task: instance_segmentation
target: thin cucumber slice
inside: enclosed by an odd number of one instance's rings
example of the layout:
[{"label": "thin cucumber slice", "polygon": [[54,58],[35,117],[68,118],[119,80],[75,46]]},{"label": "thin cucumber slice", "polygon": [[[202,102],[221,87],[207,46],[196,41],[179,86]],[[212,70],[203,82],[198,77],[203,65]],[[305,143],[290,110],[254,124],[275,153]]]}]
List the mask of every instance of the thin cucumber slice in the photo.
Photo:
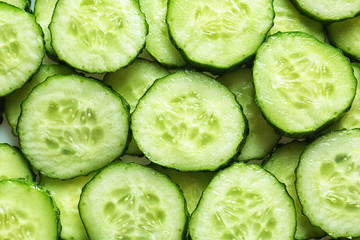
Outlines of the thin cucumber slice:
[{"label": "thin cucumber slice", "polygon": [[86,175],[90,172],[100,169],[114,160],[122,154],[127,145],[129,130],[129,118],[128,105],[123,98],[97,80],[87,78],[75,75],[58,75],[49,78],[34,88],[22,105],[22,111],[19,119],[18,128],[21,149],[34,168],[40,170],[42,174],[52,178],[68,179],[82,175]]},{"label": "thin cucumber slice", "polygon": [[289,194],[293,199],[295,204],[297,221],[295,236],[295,240],[317,238],[323,237],[327,234],[319,228],[311,225],[308,219],[302,212],[302,207],[299,201],[295,187],[295,182],[296,178],[295,174],[295,170],[298,165],[300,155],[308,144],[305,142],[292,141],[292,142],[279,146],[274,152],[269,159],[266,160],[263,167],[274,175],[278,180],[286,185],[286,189]]},{"label": "thin cucumber slice", "polygon": [[40,185],[47,189],[50,193],[57,205],[59,209],[60,213],[60,220],[62,228],[61,231],[61,240],[87,240],[88,237],[83,224],[80,217],[78,209],[78,204],[80,199],[80,195],[85,184],[91,180],[95,173],[92,173],[87,176],[83,176],[68,180],[61,180],[48,178],[44,176],[40,176]]},{"label": "thin cucumber slice", "polygon": [[333,23],[327,26],[327,29],[330,42],[351,57],[358,60],[360,59],[360,16],[339,22]]},{"label": "thin cucumber slice", "polygon": [[145,37],[147,33],[147,27],[144,16],[136,0],[124,0],[120,1],[106,0],[99,1],[93,0],[59,0],[56,5],[49,28],[51,33],[51,43],[59,59],[80,70],[91,73],[113,72],[127,65],[134,60],[136,56],[140,53],[145,43]]},{"label": "thin cucumber slice", "polygon": [[34,14],[37,22],[41,27],[43,31],[44,34],[45,48],[48,54],[51,58],[56,58],[56,54],[51,44],[51,36],[49,28],[48,28],[52,18],[53,12],[55,8],[57,1],[58,0],[36,0],[34,6]]},{"label": "thin cucumber slice", "polygon": [[333,1],[325,0],[291,0],[296,7],[297,7],[299,11],[311,18],[318,21],[327,22],[334,22],[354,17],[360,13],[360,1],[356,0],[337,0]]},{"label": "thin cucumber slice", "polygon": [[194,211],[190,220],[189,227],[190,235],[192,240],[244,239],[251,240],[279,239],[286,240],[290,240],[294,237],[296,222],[295,209],[292,199],[287,193],[284,186],[272,175],[257,165],[247,165],[243,163],[235,163],[230,167],[218,173],[213,179],[205,190],[199,204],[198,208]]},{"label": "thin cucumber slice", "polygon": [[13,147],[6,143],[0,143],[0,180],[11,179],[19,179],[17,178],[25,179],[29,181],[33,181],[34,179],[33,173],[31,171],[28,163],[24,157],[19,150],[14,147]]},{"label": "thin cucumber slice", "polygon": [[166,168],[153,164],[152,163],[151,167],[161,173],[168,175],[172,181],[178,185],[182,191],[184,195],[187,205],[187,209],[190,215],[194,211],[198,204],[203,192],[215,174],[215,172],[182,172],[172,169]]},{"label": "thin cucumber slice", "polygon": [[151,240],[168,239],[180,240],[184,238],[186,224],[187,220],[186,208],[183,196],[178,187],[167,177],[150,168],[133,163],[129,164],[120,162],[111,165],[99,172],[84,188],[80,198],[79,207],[80,214],[90,239],[104,240],[127,239],[147,239]]},{"label": "thin cucumber slice", "polygon": [[274,26],[270,29],[269,33],[270,35],[274,34],[278,32],[287,32],[298,31],[305,32],[312,35],[321,41],[325,41],[326,37],[323,28],[322,24],[306,17],[306,16],[300,14],[293,5],[290,0],[274,0],[273,4],[274,6],[275,15],[274,22]]},{"label": "thin cucumber slice", "polygon": [[253,85],[252,69],[244,68],[237,71],[227,73],[217,79],[220,82],[227,86],[234,93],[239,104],[243,107],[243,111],[249,123],[249,134],[238,158],[241,161],[245,161],[265,158],[273,149],[280,139],[281,135],[277,133],[267,122],[263,117],[259,108],[255,102],[255,91]]},{"label": "thin cucumber slice", "polygon": [[240,64],[254,54],[256,50],[263,41],[268,31],[273,24],[274,13],[272,4],[272,0],[227,0],[223,1],[213,0],[200,0],[196,1],[190,0],[169,0],[168,4],[167,21],[169,32],[175,44],[187,59],[192,63],[198,67],[215,72],[227,70]]},{"label": "thin cucumber slice", "polygon": [[227,88],[215,80],[201,73],[188,71],[178,71],[172,75],[156,80],[139,102],[131,118],[131,127],[135,141],[141,150],[148,159],[160,165],[184,171],[214,170],[227,163],[237,154],[247,134],[247,122],[235,97]]},{"label": "thin cucumber slice", "polygon": [[273,126],[287,136],[297,138],[309,137],[339,119],[350,107],[356,92],[356,82],[350,62],[339,50],[305,33],[295,32],[288,33],[278,33],[269,37],[265,43],[258,49],[253,69],[256,100],[261,109],[264,116]]},{"label": "thin cucumber slice", "polygon": [[43,43],[43,37],[41,28],[35,21],[34,16],[18,8],[5,3],[0,2],[0,27],[1,31],[0,38],[0,80],[1,84],[0,89],[0,96],[4,96],[21,87],[36,71],[40,66],[45,53]]},{"label": "thin cucumber slice", "polygon": [[[356,95],[351,106],[350,110],[345,114],[343,118],[342,118],[337,122],[329,128],[325,130],[328,132],[331,130],[349,129],[360,128],[360,84],[357,85]],[[356,65],[352,65],[352,66],[354,70],[354,74],[358,81],[359,83],[360,77],[360,67]]]},{"label": "thin cucumber slice", "polygon": [[39,69],[37,73],[32,76],[31,81],[26,83],[22,88],[15,91],[9,95],[5,97],[5,112],[7,119],[9,123],[12,128],[12,132],[15,136],[19,136],[16,129],[21,110],[20,106],[22,102],[29,94],[34,87],[40,83],[46,80],[46,78],[51,76],[60,74],[67,75],[76,73],[74,70],[67,66],[61,65],[42,65]]},{"label": "thin cucumber slice", "polygon": [[296,172],[297,176],[296,187],[300,201],[303,207],[304,214],[308,217],[312,224],[320,227],[330,235],[335,238],[342,237],[346,237],[350,239],[353,237],[360,237],[360,218],[358,217],[360,214],[360,176],[359,174],[360,164],[358,160],[360,156],[359,150],[360,146],[360,129],[344,130],[331,132],[316,139],[305,149],[300,158],[299,165]]},{"label": "thin cucumber slice", "polygon": [[0,233],[1,239],[30,239],[36,239],[57,240],[59,236],[60,225],[59,224],[59,213],[57,208],[49,194],[44,190],[36,185],[17,180],[8,180],[4,181],[0,181]]},{"label": "thin cucumber slice", "polygon": [[[125,68],[120,69],[114,73],[107,73],[102,82],[112,87],[115,91],[121,95],[126,99],[130,106],[130,112],[133,112],[139,100],[153,83],[156,79],[164,77],[170,74],[168,71],[157,63],[142,59],[138,58],[132,64]],[[137,146],[133,139],[131,141],[125,154],[134,155],[138,156],[143,155]]]},{"label": "thin cucumber slice", "polygon": [[29,3],[29,1],[27,0],[1,0],[0,2],[4,2],[8,4],[12,5],[18,8],[25,10],[27,7]]},{"label": "thin cucumber slice", "polygon": [[149,25],[149,32],[146,38],[146,49],[152,57],[156,59],[160,63],[166,66],[171,67],[181,67],[186,64],[180,53],[177,50],[170,40],[166,23],[167,6],[168,0],[139,0],[140,8],[145,13],[146,20]]}]

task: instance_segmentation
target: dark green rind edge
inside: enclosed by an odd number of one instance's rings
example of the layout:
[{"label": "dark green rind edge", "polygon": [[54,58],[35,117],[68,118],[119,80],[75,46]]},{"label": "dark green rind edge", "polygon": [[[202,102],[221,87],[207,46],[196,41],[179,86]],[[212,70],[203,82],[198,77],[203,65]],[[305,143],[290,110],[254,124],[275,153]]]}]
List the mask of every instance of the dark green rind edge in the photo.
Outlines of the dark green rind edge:
[{"label": "dark green rind edge", "polygon": [[[334,123],[342,118],[350,109],[353,101],[355,97],[355,93],[351,101],[348,105],[343,112],[338,113],[338,115],[330,119],[318,128],[312,130],[299,132],[289,132],[277,126],[271,120],[262,110],[262,107],[257,98],[256,89],[255,87],[255,101],[261,110],[263,116],[272,127],[280,134],[284,136],[297,139],[306,138],[311,139],[317,137],[320,132],[330,126]],[[322,42],[311,35],[303,32],[279,32],[275,34],[267,37],[266,41],[274,36],[282,35],[286,35],[301,34],[306,35],[311,38],[314,39],[323,45],[334,48],[338,52],[343,55],[342,51],[326,43]],[[257,61],[257,56],[258,52],[262,50],[262,44],[256,52],[255,61]],[[357,85],[357,81],[354,75],[353,70],[352,72],[353,78],[355,82],[355,90]],[[351,63],[350,63],[349,59],[344,56],[347,60],[348,64],[352,69]],[[254,80],[254,86],[256,85]]]},{"label": "dark green rind edge", "polygon": [[348,16],[341,18],[339,18],[325,19],[317,15],[315,15],[309,11],[304,8],[302,8],[298,2],[300,0],[290,0],[291,2],[298,11],[302,14],[316,21],[320,22],[324,24],[329,24],[329,23],[341,21],[347,19],[352,18],[356,16],[360,15],[360,8],[359,10],[356,14],[352,16]]},{"label": "dark green rind edge", "polygon": [[[183,58],[190,66],[194,68],[194,70],[198,69],[203,71],[207,71],[213,74],[221,74],[229,71],[233,71],[239,68],[243,65],[247,65],[252,63],[253,60],[257,50],[256,50],[251,54],[244,58],[238,62],[228,66],[224,68],[215,66],[210,64],[202,63],[193,60],[185,53],[181,47],[179,47],[175,40],[172,36],[172,33],[170,25],[172,25],[167,22],[169,10],[166,16],[166,22],[169,34],[169,37],[171,41],[175,47],[180,53]],[[264,34],[264,35],[262,39],[262,44],[264,41],[267,37],[268,33],[273,26],[274,24],[275,13],[274,9],[272,9],[273,15],[272,23],[273,23],[270,27]],[[171,1],[172,0],[168,0],[168,8],[169,8]],[[273,0],[271,0],[271,4],[273,7]],[[260,43],[257,49],[262,45]]]},{"label": "dark green rind edge", "polygon": [[[293,209],[295,213],[295,217],[293,231],[293,237],[295,236],[296,228],[296,221],[297,223],[296,216],[296,212],[295,205],[294,201],[287,191],[286,188],[285,184],[279,181],[273,174],[262,167],[258,164],[250,164],[243,162],[234,162],[234,163],[227,167],[227,168],[219,170],[213,177],[210,181],[207,187],[205,188],[199,201],[198,204],[194,210],[194,213],[198,208],[204,195],[212,182],[213,181],[215,181],[215,177],[218,175],[222,174],[222,172],[227,170],[234,166],[235,165],[240,164],[248,166],[257,166],[255,167],[259,169],[257,170],[263,171],[267,174],[270,175],[275,178],[277,182],[281,185],[284,191],[293,204]],[[189,229],[189,236],[188,240],[193,240],[190,233],[190,227]]]},{"label": "dark green rind edge", "polygon": [[121,161],[117,161],[112,163],[107,166],[104,167],[97,172],[90,181],[86,183],[82,189],[78,206],[78,210],[80,215],[80,218],[83,223],[86,232],[88,235],[88,232],[85,226],[84,220],[82,216],[81,215],[81,204],[83,193],[88,189],[86,188],[91,188],[92,181],[95,179],[100,178],[102,174],[106,174],[107,167],[108,168],[118,167],[116,166],[118,165],[122,165],[135,166],[135,167],[139,166],[150,169],[161,175],[166,179],[179,191],[180,195],[184,201],[184,226],[183,231],[181,234],[182,239],[186,239],[187,229],[188,229],[189,217],[190,219],[189,214],[187,210],[186,200],[184,196],[182,191],[178,185],[172,181],[168,175],[161,173],[152,168],[148,166],[144,166],[136,163],[126,163]]},{"label": "dark green rind edge", "polygon": [[[219,169],[224,168],[232,164],[233,161],[235,161],[240,153],[240,151],[244,145],[247,137],[249,133],[249,130],[248,121],[245,115],[244,115],[242,107],[236,100],[235,94],[232,93],[229,89],[229,88],[219,82],[217,82],[230,92],[236,103],[239,107],[240,112],[244,120],[244,128],[242,133],[243,137],[239,144],[238,143],[237,149],[234,153],[234,155],[232,156],[226,161],[222,164],[210,169],[207,169],[207,168],[195,170],[187,168],[188,169],[181,169],[170,167],[163,165],[162,165],[155,160],[149,155],[144,154],[147,159],[156,165],[158,165],[167,168],[172,168],[177,170],[181,172],[190,171],[188,172],[194,171],[198,172],[199,171],[216,171]],[[143,100],[143,99],[147,93],[151,91],[153,87],[165,80],[169,77],[172,77],[173,73],[169,75],[158,79],[154,81],[153,85],[150,87],[140,99],[138,103]],[[138,143],[134,137],[134,141],[140,150],[140,151],[144,153],[143,148]],[[175,73],[174,74],[181,72],[190,72],[201,73],[194,70],[182,70]],[[132,120],[130,126],[131,132],[133,132],[133,128]],[[216,80],[206,75],[204,75],[213,80],[216,81]],[[137,107],[133,110],[133,114],[136,111]]]},{"label": "dark green rind edge", "polygon": [[[110,92],[118,97],[122,103],[123,106],[128,119],[128,128],[130,129],[130,106],[124,98],[119,94],[111,88],[104,84],[99,80],[93,78],[85,77],[75,74],[71,74],[73,75],[66,75],[67,76],[73,76],[87,79],[88,80],[95,82],[100,86],[105,89],[110,90]],[[106,165],[106,166],[117,160],[119,157],[123,155],[128,147],[129,142],[130,144],[131,137],[130,132],[132,131],[128,130],[128,133],[126,142],[123,151],[115,158],[107,164]],[[33,170],[41,172],[40,173],[40,174],[49,178],[58,179],[58,178],[53,177],[49,177],[47,174],[40,170],[33,167],[31,163],[31,158],[29,158],[24,152],[23,154],[30,164]],[[73,179],[80,176],[87,176],[89,173],[99,171],[97,170],[101,169],[105,167],[100,167],[89,172],[85,172],[82,174],[72,177],[64,179],[66,180]],[[49,77],[47,79],[33,88],[33,89],[37,88],[43,84],[45,85],[49,79],[56,78],[64,76],[64,75],[57,75]],[[21,105],[21,109],[23,107],[24,103],[29,97],[31,93],[26,97],[28,98],[24,99]],[[19,134],[19,145],[21,149],[23,144],[22,145],[21,139]],[[22,118],[22,110],[19,117],[18,124],[21,120]],[[16,128],[18,133],[19,133],[19,123]]]},{"label": "dark green rind edge", "polygon": [[[343,54],[350,58],[352,60],[356,61],[360,61],[360,54],[357,56],[351,53],[345,49],[340,48],[336,41],[333,40],[332,35],[337,33],[335,32],[330,31],[329,26],[332,24],[330,24],[325,27],[325,32],[328,40],[331,45],[337,48],[343,52]],[[360,16],[360,12],[359,15],[357,16]]]},{"label": "dark green rind edge", "polygon": [[148,33],[149,29],[148,23],[146,21],[144,13],[141,11],[140,6],[138,0],[130,0],[132,1],[136,4],[139,11],[139,14],[145,25],[146,31],[144,37],[144,41],[142,47],[141,47],[136,55],[134,55],[133,59],[130,59],[130,60],[126,65],[122,66],[112,69],[108,69],[104,71],[88,71],[85,69],[80,69],[78,68],[73,64],[68,63],[65,59],[61,58],[58,54],[58,50],[54,47],[53,42],[52,31],[52,27],[54,20],[54,14],[60,1],[57,1],[52,17],[51,21],[48,27],[50,31],[51,41],[50,45],[53,47],[55,54],[56,52],[56,56],[48,56],[52,59],[59,62],[72,67],[72,68],[92,74],[101,74],[109,72],[115,72],[121,68],[123,68],[129,66],[145,48],[145,42],[146,44],[145,38]]},{"label": "dark green rind edge", "polygon": [[[325,138],[326,140],[327,136],[325,135],[329,135],[337,132],[341,132],[358,131],[360,132],[360,128],[356,128],[352,129],[349,129],[351,130],[345,129],[335,130],[322,134],[315,139],[310,142],[305,148],[299,158],[299,163],[295,171],[296,176],[295,185],[296,190],[299,183],[298,184],[299,177],[300,179],[298,172],[299,167],[302,160],[302,156],[304,152],[308,149],[311,149],[312,146],[309,146],[313,144],[312,143],[319,141],[321,141]],[[300,204],[302,205],[302,213],[307,217],[306,211],[304,211],[303,205],[300,195],[297,190],[297,193]],[[347,239],[349,238],[347,236],[343,236],[332,234],[333,235],[328,234],[332,237],[336,239],[343,237]],[[323,228],[323,226],[319,226],[314,224],[312,220],[309,218],[308,217],[309,222],[314,226],[316,226],[323,230],[325,232],[326,232]],[[358,236],[352,236],[352,238],[355,238],[360,237],[360,235]]]},{"label": "dark green rind edge", "polygon": [[56,216],[55,221],[57,225],[57,238],[55,239],[60,239],[61,227],[60,217],[60,213],[59,208],[58,208],[56,203],[50,193],[47,189],[35,183],[30,182],[22,179],[9,179],[5,180],[2,180],[1,179],[0,184],[3,183],[10,182],[23,185],[29,188],[38,190],[41,194],[45,195],[50,201],[51,204]]},{"label": "dark green rind edge", "polygon": [[[2,2],[0,2],[0,8],[4,4],[13,8],[12,10],[24,12],[25,13],[32,18],[35,24],[34,24],[38,29],[38,30],[41,34],[43,45],[42,51],[40,55],[41,55],[41,60],[38,65],[38,67],[34,69],[34,70],[29,77],[24,83],[24,84],[15,89],[14,89],[10,92],[4,95],[1,95],[0,98],[3,97],[5,97],[10,94],[14,91],[22,87],[31,77],[33,75],[38,71],[42,63],[42,61],[45,56],[45,49],[44,44],[45,46],[44,38],[44,34],[40,25],[37,23],[34,15],[21,9],[6,3]],[[23,39],[20,40],[23,41]]]}]

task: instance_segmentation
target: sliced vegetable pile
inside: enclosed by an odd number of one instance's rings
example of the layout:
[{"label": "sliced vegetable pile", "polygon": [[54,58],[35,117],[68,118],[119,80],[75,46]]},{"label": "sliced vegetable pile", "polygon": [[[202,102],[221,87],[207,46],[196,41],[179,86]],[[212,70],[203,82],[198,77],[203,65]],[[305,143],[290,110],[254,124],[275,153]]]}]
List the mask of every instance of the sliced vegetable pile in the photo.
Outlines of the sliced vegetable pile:
[{"label": "sliced vegetable pile", "polygon": [[16,147],[0,143],[0,239],[67,240],[109,240],[122,239],[179,240],[183,239],[202,240],[243,240],[360,238],[360,106],[358,93],[360,46],[359,22],[360,4],[358,0],[315,1],[311,0],[95,0],[14,0],[0,2],[0,93],[4,114],[18,143]]}]

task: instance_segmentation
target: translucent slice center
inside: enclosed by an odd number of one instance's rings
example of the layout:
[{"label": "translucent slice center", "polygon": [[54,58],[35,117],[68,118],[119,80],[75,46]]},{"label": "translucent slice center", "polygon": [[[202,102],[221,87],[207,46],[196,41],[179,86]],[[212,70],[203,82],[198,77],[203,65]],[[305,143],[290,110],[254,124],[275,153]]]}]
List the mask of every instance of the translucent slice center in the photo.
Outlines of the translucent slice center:
[{"label": "translucent slice center", "polygon": [[19,54],[20,48],[19,42],[17,40],[17,33],[14,29],[14,27],[9,24],[3,23],[4,24],[0,24],[0,30],[1,28],[0,35],[0,72],[5,73],[12,70],[13,67],[17,67],[17,59]]},{"label": "translucent slice center", "polygon": [[16,239],[27,240],[35,240],[35,226],[29,220],[30,216],[26,212],[19,209],[10,209],[4,206],[0,207],[0,235],[2,240],[12,240]]}]

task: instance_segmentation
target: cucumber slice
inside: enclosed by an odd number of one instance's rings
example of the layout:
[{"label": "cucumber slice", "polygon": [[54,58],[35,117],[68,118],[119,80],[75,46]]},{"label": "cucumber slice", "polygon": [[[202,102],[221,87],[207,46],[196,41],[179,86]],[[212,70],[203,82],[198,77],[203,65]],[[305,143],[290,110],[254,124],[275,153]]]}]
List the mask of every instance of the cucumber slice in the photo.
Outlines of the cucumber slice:
[{"label": "cucumber slice", "polygon": [[[153,83],[156,79],[164,77],[170,74],[169,72],[158,64],[141,58],[135,60],[132,64],[125,68],[120,69],[114,73],[107,73],[104,78],[102,82],[112,87],[115,91],[121,95],[126,99],[130,106],[130,112],[133,112],[139,100]],[[129,142],[129,146],[125,153],[125,154],[141,156],[143,154],[139,149],[133,139]]]},{"label": "cucumber slice", "polygon": [[168,4],[167,21],[169,32],[175,44],[187,59],[197,67],[215,72],[227,70],[240,64],[254,54],[256,50],[263,41],[268,31],[273,24],[274,13],[272,4],[272,0],[225,0],[227,1],[207,0],[169,0]]},{"label": "cucumber slice", "polygon": [[53,178],[67,179],[82,175],[86,175],[90,172],[100,169],[114,160],[122,154],[127,145],[129,130],[129,115],[127,103],[120,96],[97,80],[87,78],[75,75],[58,75],[49,78],[34,88],[22,105],[22,111],[19,119],[18,128],[21,149],[34,168],[41,171],[43,175]]},{"label": "cucumber slice", "polygon": [[145,43],[145,37],[147,33],[147,27],[143,13],[140,10],[137,0],[124,0],[120,1],[104,0],[100,1],[94,0],[59,0],[56,5],[49,28],[51,33],[51,43],[59,59],[80,70],[91,73],[113,72],[127,65],[134,60],[136,56],[140,53]]},{"label": "cucumber slice", "polygon": [[149,25],[149,32],[146,38],[146,49],[150,55],[163,65],[170,67],[181,67],[185,65],[185,61],[172,43],[169,37],[168,30],[166,23],[167,6],[168,0],[139,0],[140,8],[145,13],[146,20]]},{"label": "cucumber slice", "polygon": [[0,2],[4,2],[8,4],[12,5],[16,7],[24,10],[28,7],[29,1],[27,0],[1,0]]},{"label": "cucumber slice", "polygon": [[274,26],[270,29],[269,34],[272,35],[278,32],[289,32],[296,31],[305,32],[312,35],[321,41],[325,41],[326,37],[323,28],[322,24],[306,17],[306,16],[300,14],[293,5],[290,0],[274,0],[273,4],[274,6],[275,15],[274,22]]},{"label": "cucumber slice", "polygon": [[339,119],[350,107],[356,92],[356,82],[350,62],[338,49],[319,41],[310,35],[298,32],[280,33],[270,36],[267,40],[258,50],[254,65],[254,83],[256,94],[256,100],[267,120],[286,136],[297,138],[309,137]]},{"label": "cucumber slice", "polygon": [[41,28],[35,21],[34,16],[18,8],[5,3],[0,3],[0,27],[1,31],[0,38],[0,80],[1,84],[0,89],[0,96],[4,96],[21,87],[36,71],[40,66],[45,53],[43,45],[43,38]]},{"label": "cucumber slice", "polygon": [[125,239],[149,239],[153,240],[162,239],[183,239],[186,230],[185,228],[187,219],[186,208],[183,196],[178,187],[169,180],[165,175],[161,174],[150,168],[136,164],[127,164],[120,162],[107,167],[97,174],[84,188],[80,198],[79,207],[80,214],[90,239],[106,240]]},{"label": "cucumber slice", "polygon": [[55,75],[63,74],[64,75],[72,74],[77,73],[69,67],[62,65],[42,65],[39,69],[37,73],[32,76],[31,81],[26,83],[22,88],[15,91],[9,95],[5,97],[5,112],[7,119],[9,123],[12,128],[12,132],[15,136],[19,136],[16,129],[21,110],[20,106],[22,102],[29,94],[34,87],[40,83],[46,80],[46,78]]},{"label": "cucumber slice", "polygon": [[66,240],[84,240],[88,239],[88,237],[83,224],[80,217],[78,209],[78,204],[80,199],[80,195],[85,184],[91,180],[95,173],[92,173],[87,176],[83,176],[68,180],[61,180],[48,178],[44,176],[40,176],[40,185],[44,187],[49,190],[51,195],[54,199],[59,209],[60,213],[60,221],[62,226],[61,233],[61,239]]},{"label": "cucumber slice", "polygon": [[31,171],[28,163],[24,157],[19,150],[13,147],[6,143],[0,143],[0,180],[11,179],[15,179],[20,178],[25,179],[29,181],[33,181],[34,179],[33,173]]},{"label": "cucumber slice", "polygon": [[135,141],[140,149],[149,160],[160,165],[184,171],[214,170],[227,163],[237,154],[247,134],[247,122],[235,97],[227,88],[213,79],[203,74],[189,71],[178,71],[172,75],[156,80],[139,102],[131,118],[131,127]]},{"label": "cucumber slice", "polygon": [[300,155],[308,144],[304,142],[293,141],[286,144],[279,146],[274,152],[269,159],[266,160],[263,166],[266,170],[272,173],[278,180],[286,185],[286,189],[289,194],[293,199],[295,204],[297,224],[296,226],[295,239],[302,239],[321,238],[327,234],[319,228],[311,225],[308,219],[302,212],[302,207],[299,201],[295,187],[295,182],[296,178],[295,174],[295,170],[298,165]]},{"label": "cucumber slice", "polygon": [[305,149],[300,158],[300,162],[296,172],[297,176],[296,187],[300,201],[303,207],[304,214],[308,217],[312,224],[320,227],[330,235],[335,238],[342,237],[346,237],[350,239],[353,237],[360,237],[360,193],[360,176],[359,174],[360,164],[358,160],[360,156],[359,150],[360,146],[360,129],[348,130],[335,131],[320,137],[315,140]]},{"label": "cucumber slice", "polygon": [[51,58],[56,58],[56,54],[51,44],[51,36],[50,31],[48,27],[51,22],[52,17],[57,1],[58,0],[36,0],[34,6],[34,14],[37,22],[41,27],[43,31],[44,34],[45,48],[48,54]]},{"label": "cucumber slice", "polygon": [[[360,128],[360,84],[357,85],[356,95],[351,106],[350,110],[345,114],[343,118],[342,118],[337,122],[329,128],[325,130],[328,132],[331,130],[349,129]],[[360,67],[356,65],[352,65],[352,66],[354,70],[354,74],[358,81],[359,83],[360,77]]]},{"label": "cucumber slice", "polygon": [[216,172],[182,172],[172,169],[166,168],[153,164],[150,166],[157,171],[164,174],[168,175],[172,181],[178,185],[182,191],[184,195],[187,205],[187,209],[190,215],[194,211],[198,204],[204,190],[206,188],[210,181],[214,176]]},{"label": "cucumber slice", "polygon": [[339,48],[348,55],[354,59],[359,60],[360,58],[360,16],[339,22],[333,23],[327,26],[327,29],[330,42],[334,45]]},{"label": "cucumber slice", "polygon": [[249,134],[238,158],[241,161],[245,161],[265,158],[272,150],[280,139],[281,136],[271,127],[263,117],[259,108],[255,102],[255,91],[253,85],[252,69],[244,68],[237,71],[227,73],[217,79],[220,82],[229,88],[235,95],[237,100],[242,107],[245,115],[249,123]]},{"label": "cucumber slice", "polygon": [[208,240],[229,239],[243,239],[252,240],[277,239],[288,240],[293,239],[295,231],[296,221],[294,205],[292,199],[287,193],[284,186],[276,180],[276,178],[257,165],[247,165],[243,163],[235,163],[230,167],[218,173],[213,179],[205,190],[199,204],[198,208],[193,212],[189,225],[189,231],[192,240],[199,240],[204,239]]},{"label": "cucumber slice", "polygon": [[354,17],[360,13],[360,1],[356,0],[337,0],[333,1],[325,0],[291,0],[296,7],[297,7],[299,11],[311,18],[318,21],[327,22],[334,22]]},{"label": "cucumber slice", "polygon": [[0,181],[0,233],[1,239],[25,239],[36,239],[57,240],[59,236],[60,225],[59,224],[59,213],[57,208],[50,196],[47,192],[36,185],[17,180],[8,180],[4,181]]}]

